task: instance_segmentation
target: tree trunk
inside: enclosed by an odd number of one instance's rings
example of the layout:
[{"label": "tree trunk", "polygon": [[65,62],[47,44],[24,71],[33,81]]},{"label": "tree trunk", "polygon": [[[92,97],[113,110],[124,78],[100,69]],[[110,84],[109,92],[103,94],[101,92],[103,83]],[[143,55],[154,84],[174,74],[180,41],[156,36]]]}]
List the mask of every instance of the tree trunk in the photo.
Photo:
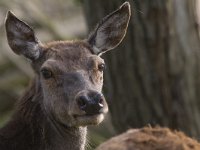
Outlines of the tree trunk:
[{"label": "tree trunk", "polygon": [[[106,74],[105,89],[107,96],[113,123],[117,131],[121,132],[131,127],[138,128],[149,124],[154,125],[167,126],[174,129],[178,129],[182,130],[188,134],[196,137],[200,136],[200,62],[200,44],[197,27],[195,12],[195,0],[169,0],[165,1],[157,0],[131,0],[132,12],[132,16],[126,37],[115,52],[108,52],[104,57],[108,66]],[[120,6],[125,1],[121,0],[111,0],[107,1],[99,0],[84,0],[84,7],[89,29],[92,29],[99,19]]]}]

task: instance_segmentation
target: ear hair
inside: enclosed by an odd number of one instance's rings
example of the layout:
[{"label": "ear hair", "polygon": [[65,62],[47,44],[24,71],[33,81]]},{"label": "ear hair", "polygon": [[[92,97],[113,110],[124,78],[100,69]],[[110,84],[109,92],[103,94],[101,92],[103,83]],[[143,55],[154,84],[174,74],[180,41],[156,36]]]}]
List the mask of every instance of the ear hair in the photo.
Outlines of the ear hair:
[{"label": "ear hair", "polygon": [[15,53],[19,55],[23,55],[27,58],[32,59],[30,60],[35,60],[39,58],[41,50],[40,50],[39,46],[40,42],[38,40],[35,36],[35,34],[32,28],[28,26],[29,25],[19,19],[10,11],[8,11],[7,16],[5,22],[6,31],[8,43],[10,47]]},{"label": "ear hair", "polygon": [[126,33],[131,14],[130,6],[129,2],[126,2],[120,6],[120,8],[103,18],[97,25],[95,29],[90,35],[88,39],[88,43],[92,46],[94,54],[100,54],[112,49],[116,47],[120,44],[124,37]]}]

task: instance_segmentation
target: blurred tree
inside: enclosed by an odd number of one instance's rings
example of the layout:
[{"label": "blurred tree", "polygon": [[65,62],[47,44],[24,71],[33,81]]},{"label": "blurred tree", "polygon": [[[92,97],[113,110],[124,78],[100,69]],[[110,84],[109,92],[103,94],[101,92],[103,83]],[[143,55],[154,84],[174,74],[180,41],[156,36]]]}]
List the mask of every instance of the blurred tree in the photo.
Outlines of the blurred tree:
[{"label": "blurred tree", "polygon": [[[107,63],[106,82],[105,90],[109,99],[110,109],[113,123],[118,132],[123,131],[131,127],[138,128],[149,124],[156,125],[167,126],[176,129],[180,129],[192,136],[200,137],[200,74],[200,44],[196,19],[195,6],[196,0],[169,0],[165,1],[157,0],[135,0],[130,2],[132,7],[132,16],[127,34],[125,39],[122,43],[112,55],[106,53],[105,58]],[[84,7],[89,29],[93,28],[97,21],[109,12],[113,11],[125,1],[121,0],[111,0],[107,1],[97,0],[84,0]]]}]

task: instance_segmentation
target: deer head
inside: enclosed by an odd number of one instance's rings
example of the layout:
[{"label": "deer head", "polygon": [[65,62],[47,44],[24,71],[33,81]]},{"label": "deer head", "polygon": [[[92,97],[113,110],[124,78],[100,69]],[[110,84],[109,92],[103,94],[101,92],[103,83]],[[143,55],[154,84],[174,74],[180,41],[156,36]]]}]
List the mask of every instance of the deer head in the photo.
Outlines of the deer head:
[{"label": "deer head", "polygon": [[102,91],[103,81],[103,71],[105,67],[105,61],[99,56],[103,53],[116,47],[121,42],[125,35],[130,17],[130,7],[128,2],[126,2],[118,9],[101,20],[94,30],[86,40],[78,41],[56,41],[43,44],[38,40],[32,28],[30,27],[24,22],[19,19],[12,13],[8,12],[6,20],[6,30],[8,42],[10,47],[16,54],[21,55],[31,60],[31,64],[36,74],[36,77],[38,81],[38,86],[40,87],[43,97],[40,102],[46,114],[52,119],[60,124],[70,127],[75,127],[99,124],[103,119],[108,110],[108,107]]}]

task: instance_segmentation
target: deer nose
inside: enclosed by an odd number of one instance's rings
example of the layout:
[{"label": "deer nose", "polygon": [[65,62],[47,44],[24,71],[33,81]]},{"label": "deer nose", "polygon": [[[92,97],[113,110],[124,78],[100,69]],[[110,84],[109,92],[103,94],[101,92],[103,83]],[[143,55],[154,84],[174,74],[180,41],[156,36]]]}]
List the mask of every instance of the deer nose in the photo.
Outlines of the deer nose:
[{"label": "deer nose", "polygon": [[77,98],[77,103],[80,109],[86,112],[87,115],[94,115],[100,113],[100,110],[104,107],[103,103],[104,99],[104,96],[102,94],[95,92],[90,92],[92,93],[88,93],[87,95],[81,95],[78,97]]}]

